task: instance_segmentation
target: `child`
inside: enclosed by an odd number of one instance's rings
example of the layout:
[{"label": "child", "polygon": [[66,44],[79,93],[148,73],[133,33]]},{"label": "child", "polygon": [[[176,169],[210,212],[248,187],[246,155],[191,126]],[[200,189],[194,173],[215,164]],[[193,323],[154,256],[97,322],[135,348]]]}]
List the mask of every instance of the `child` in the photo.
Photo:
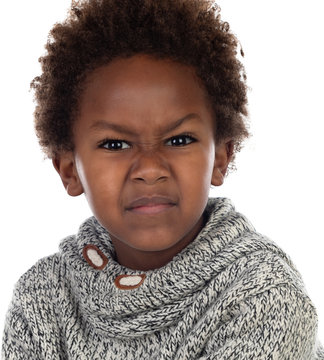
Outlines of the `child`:
[{"label": "child", "polygon": [[85,194],[94,215],[82,224],[77,235],[64,239],[57,254],[41,260],[20,279],[8,314],[3,342],[3,359],[324,359],[324,353],[316,338],[316,313],[306,293],[300,276],[287,256],[268,239],[257,233],[245,217],[235,211],[230,201],[222,198],[208,199],[210,185],[220,186],[228,169],[248,132],[245,123],[247,98],[244,71],[236,56],[237,40],[218,16],[218,10],[206,0],[89,0],[73,4],[70,16],[65,23],[54,25],[47,47],[47,53],[41,60],[44,73],[33,81],[37,103],[35,114],[37,135],[45,152],[52,160],[69,195]]}]

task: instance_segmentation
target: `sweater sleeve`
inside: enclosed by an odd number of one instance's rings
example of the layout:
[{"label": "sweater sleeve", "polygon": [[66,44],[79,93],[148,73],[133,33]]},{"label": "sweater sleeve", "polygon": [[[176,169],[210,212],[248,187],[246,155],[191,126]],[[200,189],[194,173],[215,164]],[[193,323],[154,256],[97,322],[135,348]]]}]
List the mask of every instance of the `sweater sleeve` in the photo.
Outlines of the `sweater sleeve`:
[{"label": "sweater sleeve", "polygon": [[7,315],[4,332],[2,346],[2,360],[39,360],[40,358],[27,322],[19,305],[13,299],[13,301]]},{"label": "sweater sleeve", "polygon": [[37,360],[42,360],[46,358],[55,358],[49,354],[60,354],[61,347],[58,338],[59,330],[57,324],[57,317],[54,308],[55,291],[53,285],[53,269],[55,257],[53,256],[41,260],[25,273],[19,280],[15,286],[11,303],[7,314],[3,336],[2,349],[2,360],[20,360],[24,359]]},{"label": "sweater sleeve", "polygon": [[[218,319],[217,323],[211,320],[210,324],[215,330],[207,342],[205,347],[199,358],[201,360],[257,359],[299,360],[324,359],[323,348],[316,342],[317,318],[313,305],[303,292],[287,285],[272,288],[257,295],[246,299],[241,303],[227,309],[223,312],[222,319]],[[210,319],[212,319],[212,313],[209,313]]]}]

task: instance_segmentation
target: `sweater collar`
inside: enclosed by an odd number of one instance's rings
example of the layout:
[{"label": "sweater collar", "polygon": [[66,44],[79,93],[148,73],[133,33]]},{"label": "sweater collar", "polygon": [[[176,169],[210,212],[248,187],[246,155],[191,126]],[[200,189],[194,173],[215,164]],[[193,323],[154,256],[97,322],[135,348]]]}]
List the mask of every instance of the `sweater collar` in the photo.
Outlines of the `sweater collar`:
[{"label": "sweater collar", "polygon": [[[237,213],[229,200],[222,198],[209,199],[205,212],[207,223],[193,242],[191,243],[162,268],[145,272],[132,270],[122,266],[115,261],[115,252],[108,233],[94,217],[88,218],[81,226],[77,235],[66,238],[60,243],[60,250],[67,269],[67,277],[84,321],[98,332],[118,338],[135,337],[154,332],[178,322],[192,304],[197,293],[226,265],[223,261],[218,262],[214,260],[221,250],[247,232],[254,230],[252,226],[242,215]],[[90,245],[93,249],[97,249],[109,261],[101,270],[89,265],[84,256],[84,248]],[[131,290],[125,290],[116,286],[116,278],[124,275],[141,277],[142,281],[141,285]]]}]

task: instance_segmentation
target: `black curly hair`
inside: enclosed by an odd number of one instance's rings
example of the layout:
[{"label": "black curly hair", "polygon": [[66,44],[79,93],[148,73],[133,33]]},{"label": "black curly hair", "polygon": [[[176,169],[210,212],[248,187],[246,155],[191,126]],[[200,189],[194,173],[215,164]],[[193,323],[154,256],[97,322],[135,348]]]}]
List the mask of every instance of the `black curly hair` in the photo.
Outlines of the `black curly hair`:
[{"label": "black curly hair", "polygon": [[41,146],[48,158],[56,158],[61,152],[73,150],[72,122],[77,118],[78,100],[82,92],[82,85],[90,72],[116,58],[125,58],[137,54],[147,54],[159,59],[169,59],[193,67],[204,85],[213,107],[216,125],[215,130],[215,138],[216,142],[226,138],[232,139],[235,152],[239,151],[243,140],[249,135],[246,124],[247,112],[247,91],[245,71],[241,63],[237,58],[238,42],[235,36],[230,32],[228,23],[221,20],[219,7],[210,0],[83,0],[73,1],[67,18],[64,22],[55,24],[49,35],[46,47],[46,54],[39,59],[43,73],[32,81],[31,86],[35,93],[36,106],[35,113],[35,129]]}]

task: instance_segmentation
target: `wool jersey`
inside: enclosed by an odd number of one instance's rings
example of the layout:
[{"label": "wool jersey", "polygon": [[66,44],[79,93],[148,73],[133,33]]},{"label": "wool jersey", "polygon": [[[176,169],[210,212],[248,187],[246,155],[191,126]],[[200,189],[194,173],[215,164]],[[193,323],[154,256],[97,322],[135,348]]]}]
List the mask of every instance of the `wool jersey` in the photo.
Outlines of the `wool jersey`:
[{"label": "wool jersey", "polygon": [[7,315],[3,340],[2,359],[67,360],[138,359],[142,360],[191,359],[209,360],[278,359],[294,360],[324,359],[324,351],[317,339],[317,317],[314,307],[305,290],[301,277],[286,254],[267,238],[257,232],[247,219],[236,211],[228,198],[209,199],[205,212],[206,224],[196,238],[167,264],[161,268],[144,272],[129,269],[119,265],[108,233],[93,216],[84,222],[75,236],[68,237],[61,242],[59,253],[41,260],[22,276],[15,288],[13,299]]}]

